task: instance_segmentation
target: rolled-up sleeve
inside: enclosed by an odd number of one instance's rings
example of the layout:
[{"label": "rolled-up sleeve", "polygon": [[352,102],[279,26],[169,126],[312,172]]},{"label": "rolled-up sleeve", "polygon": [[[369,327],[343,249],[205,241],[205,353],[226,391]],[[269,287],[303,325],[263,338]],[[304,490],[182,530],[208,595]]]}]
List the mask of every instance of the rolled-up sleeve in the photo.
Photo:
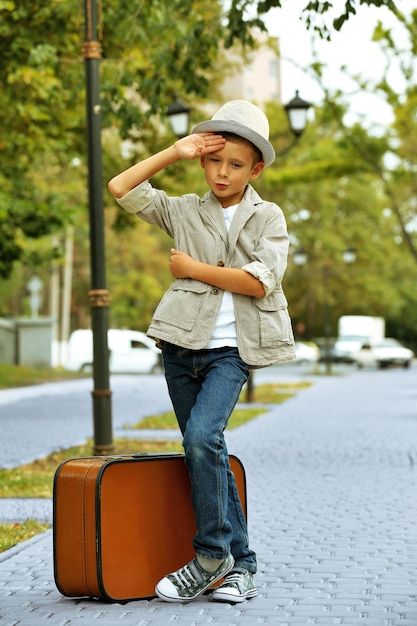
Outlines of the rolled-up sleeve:
[{"label": "rolled-up sleeve", "polygon": [[250,263],[243,266],[242,269],[252,275],[260,281],[263,285],[265,292],[265,296],[270,295],[274,290],[276,286],[276,280],[274,275],[272,271],[266,267],[263,263],[258,261],[255,261]]},{"label": "rolled-up sleeve", "polygon": [[131,214],[136,214],[148,206],[153,202],[155,195],[155,191],[148,181],[145,181],[120,198],[116,198],[119,205]]},{"label": "rolled-up sleeve", "polygon": [[289,241],[284,214],[280,208],[276,205],[269,203],[267,207],[268,215],[265,222],[262,234],[258,241],[256,246],[251,255],[251,260],[243,265],[242,269],[249,273],[258,279],[263,285],[266,298],[276,290],[281,288],[281,284],[287,264],[287,260]]}]

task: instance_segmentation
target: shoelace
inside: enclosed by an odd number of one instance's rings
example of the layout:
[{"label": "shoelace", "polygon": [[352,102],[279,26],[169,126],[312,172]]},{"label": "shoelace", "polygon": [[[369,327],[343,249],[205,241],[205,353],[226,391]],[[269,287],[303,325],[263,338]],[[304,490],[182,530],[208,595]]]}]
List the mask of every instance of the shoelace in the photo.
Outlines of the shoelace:
[{"label": "shoelace", "polygon": [[179,586],[184,588],[185,587],[190,587],[197,582],[187,566],[186,566],[181,569],[182,570],[175,572],[174,576],[178,582]]},{"label": "shoelace", "polygon": [[232,586],[236,585],[239,589],[239,585],[242,581],[244,575],[240,573],[232,573],[228,575],[227,575],[224,582],[222,586]]},{"label": "shoelace", "polygon": [[[174,578],[178,581],[179,586],[183,588],[190,587],[201,584],[195,576],[188,564],[178,571],[173,574]],[[202,575],[203,580],[206,578]]]}]

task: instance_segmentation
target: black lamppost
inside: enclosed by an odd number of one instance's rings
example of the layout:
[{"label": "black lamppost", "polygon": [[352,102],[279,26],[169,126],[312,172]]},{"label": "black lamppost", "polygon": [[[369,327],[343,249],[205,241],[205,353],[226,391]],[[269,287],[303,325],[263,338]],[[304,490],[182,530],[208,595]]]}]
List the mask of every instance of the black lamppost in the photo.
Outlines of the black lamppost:
[{"label": "black lamppost", "polygon": [[284,107],[288,117],[290,129],[297,139],[302,135],[306,127],[307,121],[307,113],[312,104],[300,98],[298,90],[296,90],[294,98],[287,103]]},{"label": "black lamppost", "polygon": [[179,138],[185,137],[188,133],[189,123],[189,118],[191,109],[187,105],[180,101],[177,95],[175,95],[174,100],[168,107],[166,112],[170,122],[173,133]]},{"label": "black lamppost", "polygon": [[[328,299],[328,276],[339,272],[330,270],[327,264],[325,262],[320,269],[323,291],[323,327],[324,351],[323,360],[325,364],[326,374],[330,375],[332,371],[330,349],[330,325]],[[308,261],[307,253],[302,249],[298,249],[293,254],[293,258],[295,265],[302,267],[305,266]],[[343,251],[342,256],[343,260],[346,265],[353,264],[356,260],[356,250],[352,246]]]},{"label": "black lamppost", "polygon": [[85,40],[82,50],[85,63],[87,100],[86,104],[88,151],[88,176],[90,232],[91,289],[89,292],[93,341],[93,370],[94,388],[92,392],[93,404],[94,454],[100,456],[114,451],[112,427],[111,392],[109,386],[109,357],[107,331],[108,323],[109,294],[106,287],[104,239],[103,191],[101,141],[101,122],[99,86],[99,64],[101,57],[101,48],[97,34],[98,15],[97,8],[97,0],[85,0]]},{"label": "black lamppost", "polygon": [[293,141],[285,148],[276,152],[277,156],[282,156],[291,150],[294,145],[298,142],[306,127],[307,123],[307,113],[312,105],[300,97],[297,89],[294,97],[284,106],[287,115],[289,127],[293,136]]}]

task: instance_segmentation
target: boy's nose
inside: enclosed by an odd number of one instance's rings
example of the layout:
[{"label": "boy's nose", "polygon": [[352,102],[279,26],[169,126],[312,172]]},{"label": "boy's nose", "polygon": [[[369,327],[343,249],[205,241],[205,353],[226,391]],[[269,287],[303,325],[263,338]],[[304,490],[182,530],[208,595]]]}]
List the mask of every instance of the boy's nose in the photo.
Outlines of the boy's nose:
[{"label": "boy's nose", "polygon": [[224,177],[226,177],[228,174],[228,168],[226,164],[221,164],[220,169],[220,175]]}]

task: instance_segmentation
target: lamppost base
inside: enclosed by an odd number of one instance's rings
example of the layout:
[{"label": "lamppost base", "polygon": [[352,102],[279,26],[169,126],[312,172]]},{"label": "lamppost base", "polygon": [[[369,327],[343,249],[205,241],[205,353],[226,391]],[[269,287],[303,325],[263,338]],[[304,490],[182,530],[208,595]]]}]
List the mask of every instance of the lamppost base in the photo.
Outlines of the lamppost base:
[{"label": "lamppost base", "polygon": [[93,455],[96,456],[106,456],[113,455],[115,451],[115,449],[113,445],[95,445],[93,449]]}]

